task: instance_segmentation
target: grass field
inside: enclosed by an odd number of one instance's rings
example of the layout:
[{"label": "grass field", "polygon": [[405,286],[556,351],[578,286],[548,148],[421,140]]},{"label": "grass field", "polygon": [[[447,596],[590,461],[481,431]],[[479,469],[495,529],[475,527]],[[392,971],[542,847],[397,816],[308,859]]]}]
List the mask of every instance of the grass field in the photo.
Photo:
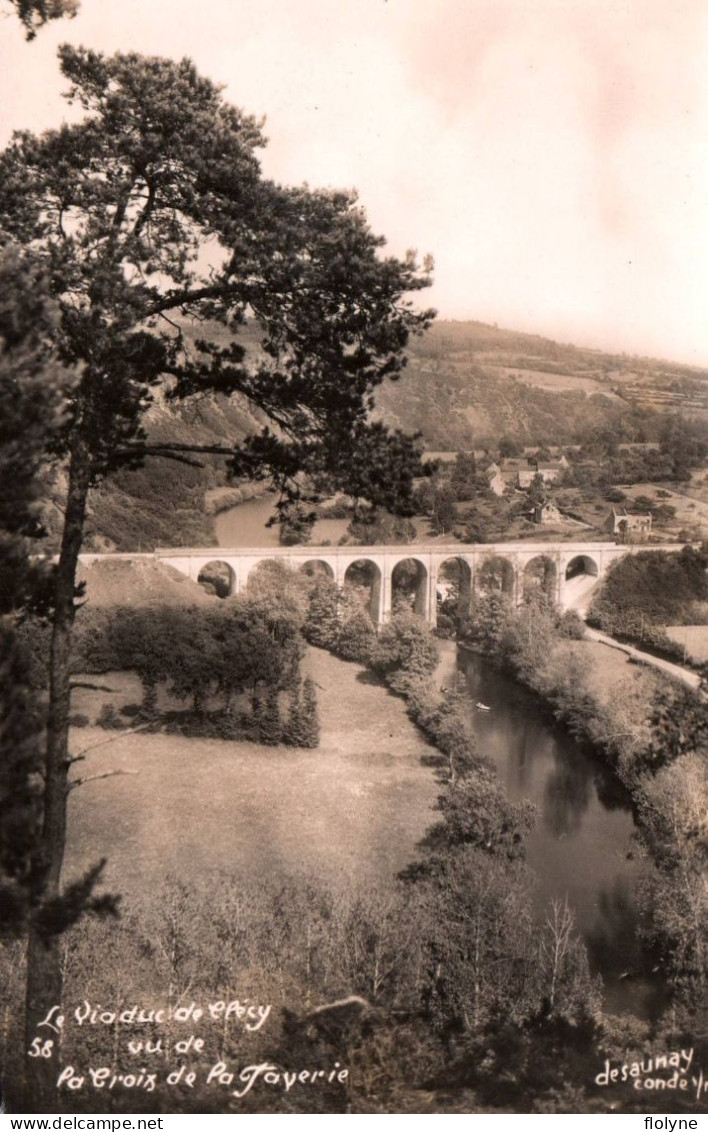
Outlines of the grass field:
[{"label": "grass field", "polygon": [[590,663],[587,680],[589,692],[598,698],[600,703],[609,703],[630,695],[632,690],[639,684],[650,684],[657,687],[663,678],[644,666],[633,664],[625,653],[598,642],[588,640],[574,643],[567,646],[570,651],[588,659]]},{"label": "grass field", "polygon": [[601,381],[594,377],[577,373],[557,374],[511,366],[498,365],[493,359],[486,363],[491,364],[497,372],[505,377],[517,380],[531,386],[552,391],[567,390],[580,390],[589,394],[600,393],[613,400],[620,400],[612,390],[610,384],[606,381]]},{"label": "grass field", "polygon": [[[72,731],[72,754],[98,744],[77,767],[83,778],[120,770],[121,776],[90,782],[71,793],[67,878],[106,856],[105,886],[129,896],[159,886],[169,873],[193,882],[225,872],[249,878],[284,879],[289,876],[333,881],[344,873],[358,885],[387,879],[413,858],[416,845],[431,822],[438,789],[432,770],[420,760],[433,753],[406,716],[403,702],[368,680],[361,667],[343,662],[319,650],[310,650],[305,666],[317,683],[322,729],[321,747],[312,751],[155,734],[123,734],[90,727]],[[109,700],[117,705],[139,699],[137,683],[130,673],[104,679],[115,693],[77,691],[73,708],[94,720],[101,705]]]},{"label": "grass field", "polygon": [[666,632],[672,639],[685,648],[687,655],[698,661],[708,661],[708,625],[690,625],[682,626],[668,626]]}]

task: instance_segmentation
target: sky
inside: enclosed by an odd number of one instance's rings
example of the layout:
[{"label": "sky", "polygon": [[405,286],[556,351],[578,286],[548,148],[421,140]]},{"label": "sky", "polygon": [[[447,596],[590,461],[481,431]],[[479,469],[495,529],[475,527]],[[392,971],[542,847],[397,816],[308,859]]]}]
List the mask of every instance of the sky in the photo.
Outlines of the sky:
[{"label": "sky", "polygon": [[109,53],[120,50],[194,60],[201,72],[224,85],[226,99],[264,119],[268,145],[261,157],[265,174],[285,183],[356,188],[374,230],[387,237],[389,251],[400,256],[410,247],[435,257],[435,284],[423,297],[445,318],[480,320],[602,349],[658,356],[708,366],[708,2],[700,0],[200,0],[83,0],[75,20],[54,22],[27,44],[6,0],[0,2],[0,123],[0,145],[5,146],[14,128],[46,129],[68,116],[56,56],[57,44],[69,41]]}]

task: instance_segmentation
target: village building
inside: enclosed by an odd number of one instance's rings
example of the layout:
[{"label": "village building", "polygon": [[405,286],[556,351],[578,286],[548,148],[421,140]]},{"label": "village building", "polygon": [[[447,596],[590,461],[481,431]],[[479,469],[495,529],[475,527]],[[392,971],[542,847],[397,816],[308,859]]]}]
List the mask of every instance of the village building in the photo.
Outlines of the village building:
[{"label": "village building", "polygon": [[531,470],[535,475],[535,469],[529,460],[525,458],[515,458],[503,457],[499,461],[500,474],[504,483],[506,488],[513,488],[518,486],[519,476],[524,474]]},{"label": "village building", "polygon": [[498,464],[492,463],[485,469],[484,474],[487,481],[487,485],[492,492],[497,496],[501,496],[505,493],[506,485],[502,475],[501,470]]},{"label": "village building", "polygon": [[531,514],[533,522],[537,524],[547,524],[556,523],[562,521],[562,516],[558,508],[551,499],[535,505]]},{"label": "village building", "polygon": [[442,465],[450,465],[454,464],[457,458],[457,452],[448,450],[425,450],[421,456],[421,463],[427,463],[436,462]]},{"label": "village building", "polygon": [[536,467],[525,469],[517,471],[517,485],[520,489],[525,490],[529,488],[537,473]]},{"label": "village building", "polygon": [[612,507],[610,512],[604,524],[603,529],[616,536],[622,541],[631,541],[651,533],[652,518],[651,514],[629,513],[623,508]]},{"label": "village building", "polygon": [[581,444],[561,446],[554,445],[534,446],[525,446],[523,450],[523,455],[528,459],[537,463],[539,458],[538,454],[543,451],[548,455],[552,461],[565,461],[567,465],[566,453],[571,452],[575,453],[581,451]]},{"label": "village building", "polygon": [[519,469],[517,476],[518,487],[522,489],[528,489],[533,481],[536,474],[540,476],[544,484],[548,484],[556,482],[564,472],[568,466],[568,460],[564,456],[558,461],[545,463],[525,469]]}]

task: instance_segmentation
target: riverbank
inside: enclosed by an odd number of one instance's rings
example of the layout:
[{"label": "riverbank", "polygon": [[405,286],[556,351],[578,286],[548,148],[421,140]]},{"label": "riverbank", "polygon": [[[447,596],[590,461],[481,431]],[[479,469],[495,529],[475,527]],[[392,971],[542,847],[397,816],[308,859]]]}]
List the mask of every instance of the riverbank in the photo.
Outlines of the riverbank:
[{"label": "riverbank", "polygon": [[249,482],[245,482],[239,485],[223,486],[207,490],[204,495],[204,506],[206,515],[214,517],[251,500],[261,499],[273,494],[267,492],[263,485]]},{"label": "riverbank", "polygon": [[[624,708],[623,731],[614,737],[631,738],[632,731],[640,728],[660,688],[668,683],[660,673],[634,662],[625,648],[614,649],[588,635],[584,640],[558,642],[557,666],[560,670],[565,667],[582,678],[585,690],[596,700],[599,708],[622,704]],[[464,641],[458,641],[457,646],[461,651],[484,657],[537,698],[539,702],[556,722],[566,727],[574,736],[599,747],[598,735],[588,724],[585,709],[574,719],[560,711],[551,687],[538,687],[532,680],[524,680],[518,671],[505,665],[500,658]],[[617,751],[613,748],[610,762],[614,770]],[[601,752],[607,762],[607,752]]]},{"label": "riverbank", "polygon": [[556,720],[567,728],[572,735],[591,744],[629,789],[635,784],[630,770],[634,754],[649,741],[651,729],[648,721],[652,707],[663,690],[678,686],[659,670],[636,663],[626,649],[613,648],[588,633],[584,626],[577,625],[584,635],[567,636],[550,609],[528,605],[514,609],[501,605],[493,609],[489,623],[480,633],[474,629],[459,645],[484,655],[538,697]]},{"label": "riverbank", "polygon": [[[661,1010],[661,988],[656,976],[644,977],[638,937],[639,918],[634,896],[642,875],[642,862],[634,851],[636,833],[631,798],[601,756],[556,721],[547,705],[539,697],[478,653],[460,649],[456,662],[465,679],[468,703],[480,754],[492,762],[508,797],[514,802],[527,801],[536,808],[536,820],[526,839],[526,860],[537,879],[532,898],[539,923],[544,921],[553,900],[567,900],[588,953],[591,971],[603,979],[602,1010],[615,1015],[631,1014],[647,1020]],[[474,710],[478,700],[490,706],[488,713]]]},{"label": "riverbank", "polygon": [[587,625],[585,632],[588,638],[611,648],[622,652],[635,661],[658,670],[667,676],[684,684],[696,692],[702,686],[702,676],[680,665],[653,654],[648,653],[630,644],[618,640]]}]

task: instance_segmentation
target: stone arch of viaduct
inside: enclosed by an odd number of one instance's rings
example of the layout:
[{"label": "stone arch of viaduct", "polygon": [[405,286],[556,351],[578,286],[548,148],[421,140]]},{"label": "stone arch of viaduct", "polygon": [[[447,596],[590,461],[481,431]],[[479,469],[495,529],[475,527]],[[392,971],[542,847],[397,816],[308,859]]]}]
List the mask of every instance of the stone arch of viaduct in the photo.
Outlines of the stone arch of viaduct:
[{"label": "stone arch of viaduct", "polygon": [[[578,586],[573,583],[580,576],[586,578],[589,586],[603,576],[615,559],[643,550],[682,549],[677,545],[669,547],[588,543],[519,542],[468,546],[363,546],[231,549],[219,547],[158,549],[152,554],[123,554],[123,558],[152,558],[171,566],[196,581],[204,568],[214,563],[225,564],[229,567],[231,593],[244,593],[251,572],[262,562],[276,560],[298,570],[317,562],[338,586],[343,586],[348,569],[356,563],[369,564],[374,577],[371,596],[371,611],[376,622],[384,622],[391,613],[394,570],[399,563],[411,560],[419,565],[415,608],[431,625],[436,622],[438,586],[445,576],[444,566],[452,561],[458,563],[465,590],[502,589],[517,603],[521,602],[527,585],[535,577],[541,578],[549,594],[565,609],[571,605]],[[114,555],[81,555],[85,562],[118,557]]]}]

